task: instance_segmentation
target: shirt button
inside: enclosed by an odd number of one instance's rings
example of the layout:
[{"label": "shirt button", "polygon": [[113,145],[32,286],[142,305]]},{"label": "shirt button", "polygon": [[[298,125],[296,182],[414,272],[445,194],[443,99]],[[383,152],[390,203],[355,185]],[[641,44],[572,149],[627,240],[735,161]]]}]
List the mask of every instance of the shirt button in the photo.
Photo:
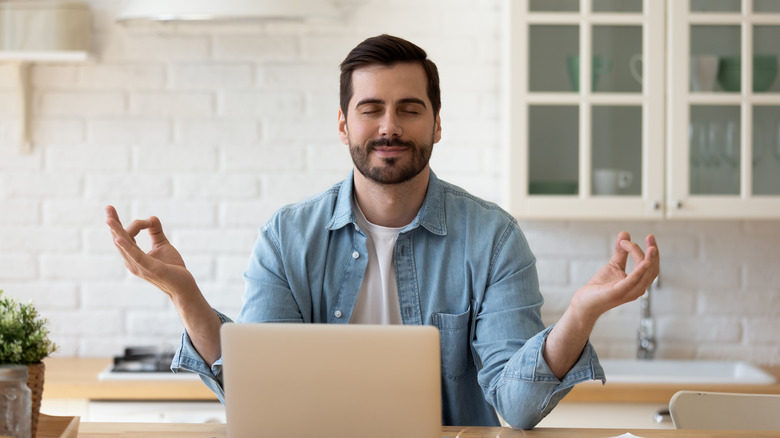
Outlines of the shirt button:
[{"label": "shirt button", "polygon": [[360,255],[358,251],[354,251],[352,254],[353,259],[355,259],[359,258]]},{"label": "shirt button", "polygon": [[341,311],[340,310],[336,310],[334,313],[334,316],[337,318],[341,318],[343,315]]}]

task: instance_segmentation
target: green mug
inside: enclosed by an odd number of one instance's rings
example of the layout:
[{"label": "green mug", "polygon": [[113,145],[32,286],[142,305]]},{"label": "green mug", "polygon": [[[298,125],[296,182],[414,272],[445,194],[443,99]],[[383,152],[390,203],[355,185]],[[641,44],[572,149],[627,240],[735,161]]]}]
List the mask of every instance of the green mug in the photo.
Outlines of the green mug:
[{"label": "green mug", "polygon": [[[762,92],[768,90],[773,84],[777,76],[778,64],[777,55],[755,55],[753,58],[753,92]],[[741,89],[741,56],[724,56],[720,57],[717,77],[718,82],[725,91],[730,92],[739,92]]]},{"label": "green mug", "polygon": [[[591,68],[591,91],[596,91],[597,80],[600,75],[610,72],[613,64],[610,59],[606,57],[596,55],[592,57]],[[570,82],[573,91],[579,92],[580,74],[580,59],[579,55],[567,56],[567,64]]]}]

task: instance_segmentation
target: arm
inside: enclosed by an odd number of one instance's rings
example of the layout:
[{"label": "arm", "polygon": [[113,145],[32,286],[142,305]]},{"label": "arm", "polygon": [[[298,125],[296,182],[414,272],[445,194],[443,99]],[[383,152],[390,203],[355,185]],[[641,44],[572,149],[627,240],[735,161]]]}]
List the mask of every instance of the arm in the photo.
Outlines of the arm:
[{"label": "arm", "polygon": [[[196,350],[209,365],[213,364],[221,355],[219,331],[222,322],[203,296],[190,272],[186,268],[183,260],[178,252],[167,239],[158,218],[152,217],[147,220],[135,220],[127,228],[123,228],[116,211],[111,205],[106,210],[107,217],[106,222],[110,229],[116,246],[124,259],[126,266],[130,272],[154,285],[167,294],[173,303]],[[143,230],[148,230],[153,248],[146,254],[137,244],[134,238]]]},{"label": "arm", "polygon": [[[579,324],[578,308],[592,309],[598,304],[598,315],[620,303],[636,298],[644,292],[644,287],[633,283],[638,277],[649,284],[657,273],[658,255],[654,239],[648,237],[648,246],[654,248],[641,257],[635,244],[621,241],[628,239],[627,233],[621,233],[618,239],[616,253],[607,265],[584,287],[578,291],[566,313],[556,325],[544,329],[540,313],[543,300],[539,290],[534,258],[521,232],[517,228],[497,251],[491,271],[490,283],[478,308],[475,338],[472,344],[482,365],[479,375],[479,382],[488,401],[509,424],[516,428],[531,429],[548,414],[576,383],[594,379],[605,379],[595,352],[588,340],[595,318]],[[635,261],[640,259],[631,275],[627,276],[624,270],[628,252]],[[649,279],[645,278],[647,266],[642,262],[646,257],[650,263]],[[561,367],[560,353],[566,354],[565,363]]]},{"label": "arm", "polygon": [[[613,308],[636,299],[642,295],[659,273],[659,254],[654,235],[649,235],[646,239],[646,253],[635,243],[630,241],[630,235],[626,232],[621,232],[617,238],[611,259],[587,284],[576,292],[563,316],[548,335],[543,357],[557,378],[562,379],[579,358],[597,320],[605,312]],[[626,274],[626,261],[630,253],[635,265],[630,274]]]}]

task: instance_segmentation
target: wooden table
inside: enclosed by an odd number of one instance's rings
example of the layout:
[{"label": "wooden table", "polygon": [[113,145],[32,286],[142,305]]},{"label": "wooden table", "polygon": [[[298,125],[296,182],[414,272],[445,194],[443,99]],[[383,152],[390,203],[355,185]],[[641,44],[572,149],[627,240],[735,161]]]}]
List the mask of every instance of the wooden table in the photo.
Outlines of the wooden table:
[{"label": "wooden table", "polygon": [[[700,431],[678,430],[645,430],[557,428],[539,428],[528,431],[521,431],[504,428],[452,427],[443,427],[441,437],[478,438],[513,438],[517,437],[542,438],[599,438],[616,437],[627,432],[639,437],[652,438],[741,438],[780,437],[780,432],[742,431]],[[219,438],[226,438],[226,425],[192,424],[159,424],[137,423],[82,423],[77,438]]]}]

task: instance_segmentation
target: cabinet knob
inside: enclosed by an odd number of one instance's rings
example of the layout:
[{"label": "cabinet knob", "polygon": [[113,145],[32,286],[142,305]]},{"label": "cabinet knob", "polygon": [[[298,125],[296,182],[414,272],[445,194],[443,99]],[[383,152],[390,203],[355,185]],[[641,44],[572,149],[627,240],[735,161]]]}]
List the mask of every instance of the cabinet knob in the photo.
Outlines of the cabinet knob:
[{"label": "cabinet knob", "polygon": [[657,201],[653,203],[653,209],[655,210],[659,210],[661,207],[661,203]]},{"label": "cabinet knob", "polygon": [[677,209],[681,209],[683,204],[681,203],[683,202],[679,201],[680,200],[674,202],[674,208]]}]

